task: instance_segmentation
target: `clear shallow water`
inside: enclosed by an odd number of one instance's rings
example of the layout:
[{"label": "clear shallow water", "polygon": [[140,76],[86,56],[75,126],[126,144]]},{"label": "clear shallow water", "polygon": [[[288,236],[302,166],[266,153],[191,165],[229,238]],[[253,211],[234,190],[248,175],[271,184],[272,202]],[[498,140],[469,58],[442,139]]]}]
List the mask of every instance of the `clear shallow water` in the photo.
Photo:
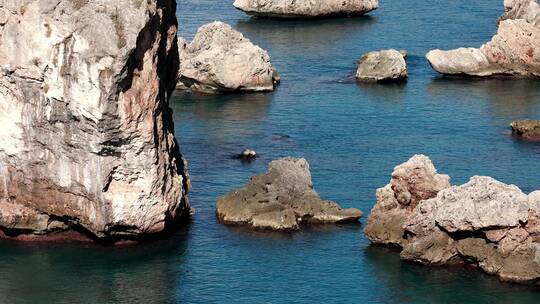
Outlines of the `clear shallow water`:
[{"label": "clear shallow water", "polygon": [[[181,24],[180,35],[191,39],[200,25],[216,20],[226,21],[268,51],[284,80],[276,92],[269,94],[228,95],[219,97],[178,94],[171,103],[175,113],[176,130],[184,153],[189,159],[194,188],[190,198],[197,211],[192,224],[168,240],[126,248],[102,248],[94,246],[56,245],[48,246],[0,242],[0,303],[327,303],[538,303],[540,295],[534,288],[499,283],[497,279],[468,268],[429,268],[401,262],[397,253],[389,249],[370,246],[362,231],[369,212],[375,201],[375,189],[388,183],[392,168],[416,153],[424,153],[430,156],[440,171],[451,175],[455,184],[466,182],[471,175],[488,175],[519,186],[527,192],[540,188],[540,144],[514,140],[507,125],[516,118],[540,118],[540,82],[528,80],[450,80],[439,77],[423,58],[429,49],[477,46],[489,39],[496,30],[495,19],[502,13],[502,1],[486,0],[431,1],[427,4],[419,1],[382,0],[382,7],[368,17],[314,21],[276,21],[251,19],[231,6],[232,1],[202,0],[180,0],[178,10]],[[311,228],[295,234],[256,233],[220,225],[213,214],[217,197],[245,183],[249,176],[262,172],[270,160],[288,155],[308,158],[316,188],[323,197],[362,209],[366,214],[362,224]],[[358,85],[354,82],[355,62],[364,52],[384,48],[403,48],[409,51],[409,82],[398,85]],[[230,157],[247,147],[257,150],[262,157],[251,164],[243,164]]]}]

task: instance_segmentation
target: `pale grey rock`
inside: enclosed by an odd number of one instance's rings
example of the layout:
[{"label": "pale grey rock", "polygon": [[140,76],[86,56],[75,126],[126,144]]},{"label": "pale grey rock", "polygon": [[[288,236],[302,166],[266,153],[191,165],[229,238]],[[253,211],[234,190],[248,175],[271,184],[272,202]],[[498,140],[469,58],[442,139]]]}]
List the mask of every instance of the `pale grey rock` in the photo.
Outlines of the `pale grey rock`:
[{"label": "pale grey rock", "polygon": [[521,137],[529,138],[540,139],[540,120],[530,120],[526,119],[528,120],[518,120],[511,123],[511,125],[512,133],[518,136],[523,136]]},{"label": "pale grey rock", "polygon": [[186,167],[175,138],[171,111],[168,101],[176,82],[178,63],[176,4],[174,0],[158,1],[105,0],[87,1],[55,0],[7,1],[0,11],[0,125],[4,128],[0,135],[0,232],[11,235],[48,234],[61,228],[83,230],[92,238],[103,239],[129,238],[161,232],[190,212],[186,195],[189,185]]},{"label": "pale grey rock", "polygon": [[236,8],[245,12],[250,15],[259,17],[282,18],[309,18],[339,16],[347,16],[362,15],[378,8],[379,4],[378,0],[286,0],[235,0],[234,5]]},{"label": "pale grey rock", "polygon": [[362,215],[361,211],[353,208],[343,209],[335,202],[321,200],[318,194],[314,191],[308,164],[305,159],[284,158],[271,162],[266,173],[258,176],[252,177],[247,185],[242,188],[233,191],[218,199],[216,206],[218,218],[226,224],[246,225],[255,228],[277,230],[298,230],[302,222],[319,224],[352,221],[357,221]]},{"label": "pale grey rock", "polygon": [[191,43],[186,43],[184,39],[179,42],[180,62],[180,77],[177,88],[206,93],[254,91],[272,91],[279,82],[280,78],[275,67],[271,63],[268,53],[253,43],[239,32],[223,22],[214,22],[200,27]]},{"label": "pale grey rock", "polygon": [[505,14],[501,17],[497,34],[493,37],[491,41],[479,48],[461,48],[449,51],[433,50],[426,55],[427,59],[435,70],[443,74],[454,75],[486,76],[497,75],[510,75],[540,77],[540,7],[536,0],[504,0]]},{"label": "pale grey rock", "polygon": [[424,155],[416,155],[404,163],[395,167],[392,176],[390,183],[386,186],[377,190],[377,202],[370,214],[368,219],[368,223],[364,231],[366,235],[373,243],[403,246],[408,242],[404,237],[405,232],[404,227],[406,221],[411,215],[414,209],[419,202],[436,196],[438,192],[446,188],[450,187],[450,178],[449,176],[438,173],[430,159]]},{"label": "pale grey rock", "polygon": [[403,80],[407,78],[407,68],[405,59],[406,53],[391,49],[389,50],[375,51],[364,54],[358,63],[358,67],[356,75],[357,80],[361,82],[370,82],[393,81]]}]

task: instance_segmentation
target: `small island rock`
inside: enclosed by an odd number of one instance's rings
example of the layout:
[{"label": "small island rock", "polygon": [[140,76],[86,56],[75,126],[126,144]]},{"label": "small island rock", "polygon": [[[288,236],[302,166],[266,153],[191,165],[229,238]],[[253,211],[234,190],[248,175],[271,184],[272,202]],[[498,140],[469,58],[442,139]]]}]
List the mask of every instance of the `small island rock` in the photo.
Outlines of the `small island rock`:
[{"label": "small island rock", "polygon": [[306,18],[362,15],[378,8],[379,5],[378,0],[299,0],[295,1],[285,0],[237,0],[233,3],[236,8],[256,17],[279,18]]},{"label": "small island rock", "polygon": [[279,82],[280,78],[275,67],[271,63],[267,52],[252,43],[239,32],[223,22],[214,22],[200,27],[191,44],[181,39],[179,43],[180,59],[180,77],[177,88],[206,93],[260,91],[272,91]]},{"label": "small island rock", "polygon": [[495,75],[540,76],[540,53],[539,49],[540,33],[540,7],[536,0],[505,0],[505,13],[500,19],[498,31],[491,41],[479,48],[461,48],[449,51],[435,50],[429,52],[426,56],[433,68],[440,73],[450,75],[488,76]]},{"label": "small island rock", "polygon": [[370,82],[393,81],[402,80],[407,78],[407,68],[405,58],[407,55],[406,51],[399,51],[393,49],[389,50],[386,50],[370,52],[364,54],[358,63],[358,67],[356,75],[357,80],[361,82]]},{"label": "small island rock", "polygon": [[218,199],[217,204],[217,216],[224,224],[232,224],[245,225],[255,228],[275,230],[298,230],[301,223],[333,223],[351,221],[357,221],[362,215],[361,211],[353,208],[343,209],[335,202],[322,200],[314,190],[308,163],[305,159],[284,158],[271,162],[266,173],[251,178],[248,184],[242,188],[233,191]]},{"label": "small island rock", "polygon": [[540,120],[519,120],[511,123],[512,133],[518,136],[521,136],[527,138],[533,138],[540,139]]}]

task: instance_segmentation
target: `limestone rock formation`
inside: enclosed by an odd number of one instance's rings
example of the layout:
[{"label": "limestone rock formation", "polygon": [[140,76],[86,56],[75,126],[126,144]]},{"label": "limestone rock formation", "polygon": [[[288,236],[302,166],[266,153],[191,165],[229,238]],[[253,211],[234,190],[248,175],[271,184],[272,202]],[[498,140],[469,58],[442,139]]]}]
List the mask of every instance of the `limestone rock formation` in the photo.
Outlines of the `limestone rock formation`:
[{"label": "limestone rock formation", "polygon": [[404,51],[399,51],[392,49],[390,50],[375,51],[364,54],[358,63],[358,67],[356,77],[358,81],[365,82],[370,82],[393,81],[402,80],[407,78],[407,68],[405,58],[408,54]]},{"label": "limestone rock formation", "polygon": [[379,5],[378,0],[299,0],[295,1],[287,0],[235,0],[234,5],[236,8],[245,12],[250,15],[259,17],[282,18],[305,18],[361,15],[367,13],[378,8]]},{"label": "limestone rock formation", "polygon": [[511,123],[512,133],[518,136],[523,136],[521,137],[536,139],[540,139],[540,120],[519,120]]},{"label": "limestone rock formation", "polygon": [[335,202],[321,200],[318,194],[314,191],[308,164],[305,159],[284,158],[270,162],[268,171],[264,174],[251,178],[249,183],[242,188],[233,191],[218,199],[217,204],[217,216],[223,223],[245,225],[255,228],[277,230],[298,230],[302,222],[311,223],[333,223],[349,221],[357,221],[362,215],[361,211],[353,208],[343,209]]},{"label": "limestone rock formation", "polygon": [[[389,189],[385,199],[378,201],[370,217],[366,233],[372,242],[398,245],[402,248],[401,255],[402,259],[429,265],[438,265],[462,263],[470,264],[478,267],[487,273],[499,276],[502,280],[527,283],[540,283],[540,237],[540,190],[527,195],[514,185],[507,185],[489,177],[474,176],[466,185],[445,187],[418,200],[416,206],[402,212],[399,222],[403,231],[400,238],[392,229],[397,230],[394,226],[380,224],[395,222],[396,207],[383,209],[387,202],[393,200],[397,203],[400,193],[396,191],[392,197]],[[418,181],[423,179],[411,173],[406,173],[405,181]],[[387,228],[391,232],[383,232]]]},{"label": "limestone rock formation", "polygon": [[174,0],[157,1],[107,0],[85,1],[61,0],[8,1],[0,5],[0,124],[3,128],[0,137],[0,234],[8,237],[32,239],[58,232],[81,231],[88,237],[99,240],[129,239],[164,231],[173,223],[190,212],[186,195],[189,184],[185,163],[175,139],[172,114],[167,102],[176,84],[178,62],[176,4]]},{"label": "limestone rock formation", "polygon": [[430,159],[423,155],[415,155],[405,163],[395,167],[390,183],[386,186],[377,190],[377,202],[368,218],[368,223],[365,230],[365,234],[373,243],[386,244],[404,245],[406,241],[403,237],[404,235],[404,225],[406,221],[420,201],[434,197],[443,189],[450,187],[450,180],[449,176],[437,173],[436,169]]},{"label": "limestone rock formation", "polygon": [[433,50],[427,54],[427,59],[435,70],[443,74],[456,75],[485,76],[497,75],[540,76],[540,7],[536,0],[504,0],[505,14],[500,18],[498,31],[491,41],[479,48],[461,48],[449,51]]},{"label": "limestone rock formation", "polygon": [[223,22],[214,22],[201,27],[191,43],[186,43],[182,40],[180,44],[180,77],[177,88],[206,93],[246,91],[272,91],[279,82],[280,78],[275,67],[271,64],[269,54],[259,47],[253,44],[239,32]]}]

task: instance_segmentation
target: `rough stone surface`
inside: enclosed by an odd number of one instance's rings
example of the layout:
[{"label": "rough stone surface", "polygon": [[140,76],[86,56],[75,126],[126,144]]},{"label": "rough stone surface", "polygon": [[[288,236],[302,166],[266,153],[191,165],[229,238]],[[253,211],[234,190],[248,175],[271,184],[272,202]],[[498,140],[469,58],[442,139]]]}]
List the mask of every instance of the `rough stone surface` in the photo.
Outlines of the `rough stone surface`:
[{"label": "rough stone surface", "polygon": [[386,50],[370,52],[363,55],[359,62],[356,77],[358,81],[365,82],[370,82],[393,81],[402,80],[407,78],[407,68],[405,59],[408,54],[404,51],[399,51],[392,49],[390,50]]},{"label": "rough stone surface", "polygon": [[457,75],[486,76],[497,75],[540,76],[540,7],[536,0],[504,0],[505,13],[500,19],[498,31],[491,41],[479,48],[461,48],[449,51],[433,50],[427,54],[427,59],[435,70],[443,74]]},{"label": "rough stone surface", "polygon": [[433,164],[429,158],[423,155],[415,155],[405,163],[398,166],[394,169],[390,183],[386,186],[377,190],[377,202],[369,216],[365,234],[372,242],[382,244],[392,244],[403,246],[406,241],[404,238],[404,223],[411,214],[418,203],[422,200],[434,197],[440,191],[446,188],[450,187],[450,179],[448,175],[438,174]]},{"label": "rough stone surface", "polygon": [[101,0],[89,1],[56,0],[6,1],[0,9],[0,124],[3,128],[0,137],[0,235],[14,237],[50,233],[68,230],[84,231],[90,238],[103,239],[130,238],[161,232],[173,222],[189,212],[186,194],[189,183],[185,164],[174,136],[174,128],[168,99],[175,86],[178,68],[176,2],[171,0],[161,1]]},{"label": "rough stone surface", "polygon": [[253,177],[245,187],[235,190],[218,199],[217,204],[217,216],[224,224],[236,224],[245,225],[255,228],[277,230],[297,230],[302,222],[311,223],[333,223],[349,221],[357,221],[362,215],[361,211],[353,208],[343,209],[335,202],[321,200],[318,194],[314,191],[308,164],[305,159],[283,158],[270,163],[268,171],[264,174]]},{"label": "rough stone surface", "polygon": [[[462,263],[474,265],[489,274],[497,275],[501,280],[525,283],[540,283],[540,190],[527,195],[514,185],[507,185],[489,177],[474,176],[467,184],[442,188],[430,198],[426,195],[418,201],[415,206],[403,211],[401,220],[403,232],[401,238],[395,238],[399,234],[394,232],[394,238],[388,238],[389,233],[381,230],[388,227],[379,224],[386,222],[395,222],[396,207],[383,209],[386,203],[395,200],[392,206],[398,203],[399,193],[390,194],[393,188],[385,187],[387,194],[378,201],[370,216],[366,233],[372,242],[398,245],[402,247],[401,255],[402,259],[429,265],[440,265]],[[411,172],[403,171],[408,180],[418,180]],[[390,231],[398,230],[398,227],[391,227]]]},{"label": "rough stone surface", "polygon": [[378,0],[297,0],[293,1],[289,0],[235,0],[234,6],[248,14],[259,17],[286,18],[305,18],[362,15],[378,8],[379,5]]},{"label": "rough stone surface", "polygon": [[511,123],[512,133],[516,135],[528,138],[540,139],[540,120],[519,120]]},{"label": "rough stone surface", "polygon": [[213,22],[200,28],[191,43],[186,43],[182,39],[179,45],[180,51],[180,77],[177,88],[206,93],[245,91],[272,91],[279,82],[280,78],[275,67],[271,64],[269,54],[259,47],[253,44],[239,32],[223,22]]}]

